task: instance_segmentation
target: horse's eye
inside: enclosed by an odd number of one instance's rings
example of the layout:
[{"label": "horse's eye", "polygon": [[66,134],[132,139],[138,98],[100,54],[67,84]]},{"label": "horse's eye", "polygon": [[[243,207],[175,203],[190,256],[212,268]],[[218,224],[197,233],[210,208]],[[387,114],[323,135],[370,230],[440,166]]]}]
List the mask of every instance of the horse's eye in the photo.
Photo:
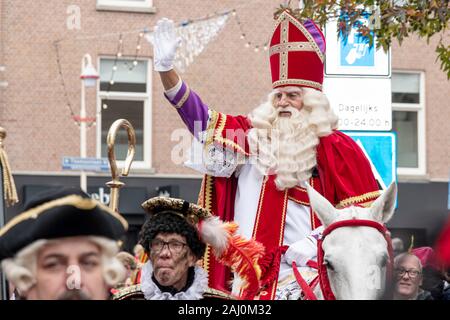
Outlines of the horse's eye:
[{"label": "horse's eye", "polygon": [[328,259],[324,259],[323,266],[324,264],[327,268],[328,269],[332,271],[334,271],[334,267]]},{"label": "horse's eye", "polygon": [[380,265],[381,267],[385,267],[386,266],[389,259],[389,257],[386,253],[386,255],[383,255],[380,260]]}]

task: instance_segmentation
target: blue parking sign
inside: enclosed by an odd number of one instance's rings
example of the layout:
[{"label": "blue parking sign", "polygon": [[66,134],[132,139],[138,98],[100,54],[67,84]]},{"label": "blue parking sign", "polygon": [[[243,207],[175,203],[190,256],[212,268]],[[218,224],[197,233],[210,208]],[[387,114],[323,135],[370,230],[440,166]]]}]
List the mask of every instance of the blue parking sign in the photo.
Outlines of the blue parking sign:
[{"label": "blue parking sign", "polygon": [[397,181],[396,168],[397,170],[396,143],[396,134],[392,132],[359,132],[349,131],[344,133],[353,139],[361,148],[364,153],[365,153],[371,164],[374,175],[381,187],[385,190],[393,181]]},{"label": "blue parking sign", "polygon": [[[341,31],[339,39],[340,46],[340,65],[348,67],[351,66],[373,67],[375,64],[375,52],[374,45],[370,46],[369,43],[368,38],[357,31],[359,26],[353,26],[348,35],[349,36],[344,36]],[[363,25],[369,25],[369,15],[364,15],[358,22]],[[373,32],[374,31],[370,31],[372,37],[375,36]]]}]

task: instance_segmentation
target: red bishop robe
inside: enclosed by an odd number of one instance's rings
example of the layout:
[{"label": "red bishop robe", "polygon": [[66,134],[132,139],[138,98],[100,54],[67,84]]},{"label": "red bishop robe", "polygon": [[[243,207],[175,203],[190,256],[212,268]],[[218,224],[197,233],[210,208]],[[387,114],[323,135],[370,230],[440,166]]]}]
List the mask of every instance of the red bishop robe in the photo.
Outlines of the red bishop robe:
[{"label": "red bishop robe", "polygon": [[[360,148],[351,138],[339,131],[334,131],[330,135],[320,138],[320,142],[317,148],[317,174],[310,179],[309,183],[329,201],[338,208],[356,204],[368,207],[380,194],[378,185],[371,170],[370,164]],[[309,207],[309,201],[305,188],[295,187],[285,191],[280,191],[275,188],[274,176],[265,176],[259,201],[255,225],[252,236],[265,245],[267,253],[273,253],[283,245],[283,235],[287,201],[291,200]],[[246,136],[247,131],[252,127],[247,117],[226,115],[210,110],[211,114],[208,129],[209,135],[205,144],[214,143],[245,156],[249,156],[249,148]],[[228,178],[205,175],[203,180],[198,203],[225,221],[234,220],[234,208],[238,179],[233,175]],[[209,246],[203,261],[203,267],[209,272],[209,286],[221,290],[227,290],[230,277],[230,271],[215,260]],[[273,299],[275,295],[276,281],[259,293],[259,299]],[[264,270],[263,279],[269,272],[278,276],[279,262],[274,261],[268,269]],[[311,229],[317,228],[321,224],[315,214],[311,211]],[[230,130],[238,133],[232,139],[228,139]]]}]

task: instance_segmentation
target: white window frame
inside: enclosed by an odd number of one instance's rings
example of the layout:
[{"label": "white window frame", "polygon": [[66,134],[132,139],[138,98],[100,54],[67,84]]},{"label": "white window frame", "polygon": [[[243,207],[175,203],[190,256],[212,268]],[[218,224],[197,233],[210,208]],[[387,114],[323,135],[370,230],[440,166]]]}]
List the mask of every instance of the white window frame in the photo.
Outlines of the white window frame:
[{"label": "white window frame", "polygon": [[[146,60],[147,64],[147,81],[146,92],[138,93],[121,92],[109,91],[108,95],[105,91],[100,91],[100,81],[98,81],[97,96],[97,107],[96,118],[97,128],[96,133],[97,145],[96,152],[97,158],[101,158],[101,151],[102,143],[101,139],[102,133],[102,121],[101,117],[102,103],[102,99],[115,100],[123,100],[142,101],[144,102],[143,123],[143,161],[134,160],[132,163],[131,169],[144,170],[148,170],[152,171],[152,130],[151,126],[152,120],[152,75],[152,69],[153,63],[151,59],[138,59],[138,61]],[[101,59],[114,59],[114,56],[99,56],[97,64],[99,67]],[[120,167],[124,167],[126,161],[122,160],[118,160],[116,164]],[[120,60],[125,60],[134,61],[135,59],[131,57],[121,57]]]},{"label": "white window frame", "polygon": [[392,102],[392,111],[412,111],[417,113],[417,130],[418,138],[417,136],[418,146],[418,168],[397,167],[397,174],[400,176],[426,176],[426,133],[425,110],[425,74],[423,71],[405,70],[393,70],[392,73],[400,73],[419,74],[420,83],[419,88],[419,103],[396,103]]},{"label": "white window frame", "polygon": [[96,0],[96,10],[115,11],[136,12],[140,12],[155,13],[156,9],[153,5],[153,0],[146,0],[142,2],[123,1],[119,0]]}]

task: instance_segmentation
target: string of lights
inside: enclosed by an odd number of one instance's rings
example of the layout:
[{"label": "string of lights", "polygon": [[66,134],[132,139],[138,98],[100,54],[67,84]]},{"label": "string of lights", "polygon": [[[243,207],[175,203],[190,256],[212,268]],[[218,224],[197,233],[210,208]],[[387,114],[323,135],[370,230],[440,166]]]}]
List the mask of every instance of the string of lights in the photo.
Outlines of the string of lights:
[{"label": "string of lights", "polygon": [[59,42],[57,41],[53,43],[55,48],[56,54],[56,59],[58,70],[59,77],[61,82],[61,84],[66,102],[66,106],[69,110],[71,118],[75,121],[75,125],[80,125],[80,121],[77,117],[73,110],[68,94],[64,78],[62,71],[62,68],[60,59],[59,46]]},{"label": "string of lights", "polygon": [[231,13],[235,20],[240,30],[240,39],[242,39],[246,48],[250,48],[253,44],[253,49],[255,52],[259,52],[262,48],[262,51],[267,51],[268,49],[268,41],[265,42],[261,44],[255,44],[254,46],[252,41],[248,39],[247,34],[244,30],[238,14],[237,13],[235,9],[233,9]]},{"label": "string of lights", "polygon": [[[215,12],[199,18],[185,20],[177,24],[177,29],[187,45],[179,50],[176,64],[182,71],[193,61],[193,57],[201,53],[208,42],[213,39],[223,26],[228,18],[232,16],[239,29],[240,36],[246,48],[253,48],[253,52],[264,52],[268,50],[268,41],[258,44],[250,39],[246,33],[238,13],[236,9],[241,6],[237,6],[233,9],[220,12]],[[82,36],[76,37],[71,40],[84,40],[115,36],[119,37],[110,78],[106,90],[106,96],[102,105],[103,110],[108,108],[107,104],[109,93],[115,83],[115,75],[118,68],[118,63],[123,56],[124,48],[124,35],[138,34],[135,53],[131,63],[125,62],[126,65],[131,72],[139,63],[138,59],[142,46],[142,37],[152,35],[146,27],[142,29],[128,31],[117,33],[110,33],[98,35]],[[58,71],[66,102],[66,105],[75,124],[79,126],[82,119],[74,113],[73,108],[68,95],[61,64],[60,49],[59,44],[70,39],[65,39],[60,39],[54,42]],[[94,127],[96,123],[95,118],[88,118],[87,128]],[[194,33],[202,34],[203,39],[196,39],[200,36],[191,34]]]}]

